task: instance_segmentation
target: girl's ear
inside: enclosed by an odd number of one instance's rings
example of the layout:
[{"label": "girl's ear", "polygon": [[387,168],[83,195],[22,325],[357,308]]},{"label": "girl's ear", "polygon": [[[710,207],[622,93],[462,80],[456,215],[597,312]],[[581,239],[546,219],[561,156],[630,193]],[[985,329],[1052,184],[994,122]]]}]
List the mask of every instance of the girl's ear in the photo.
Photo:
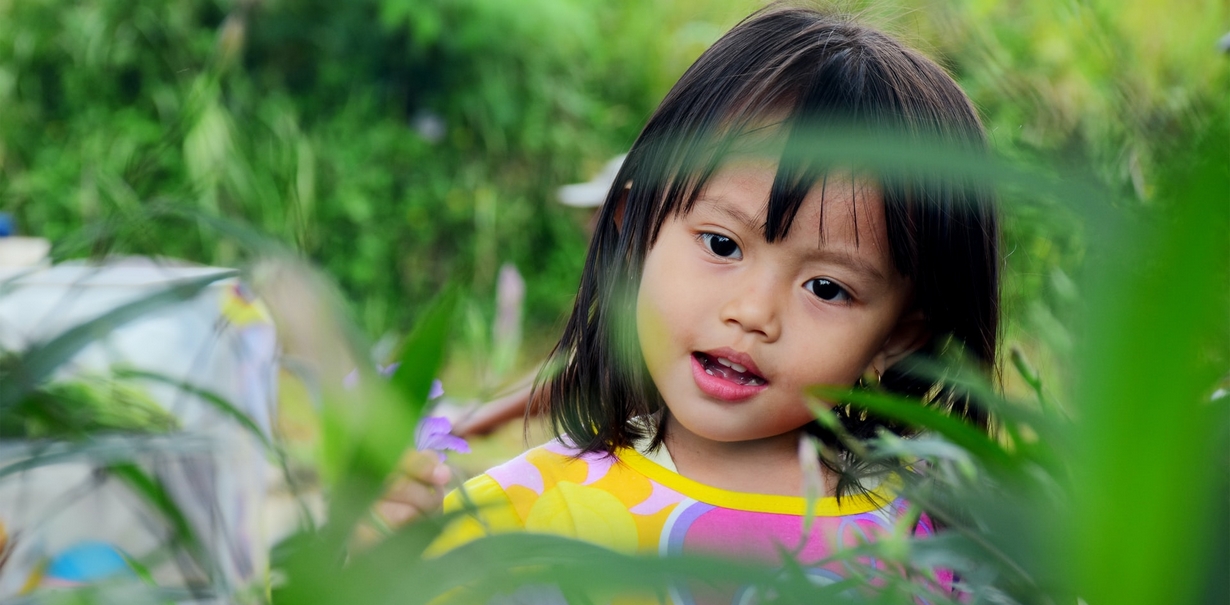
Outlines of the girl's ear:
[{"label": "girl's ear", "polygon": [[915,309],[907,312],[901,316],[893,330],[886,339],[881,349],[873,358],[868,370],[880,376],[896,363],[907,357],[925,345],[932,337],[927,320],[921,310]]}]

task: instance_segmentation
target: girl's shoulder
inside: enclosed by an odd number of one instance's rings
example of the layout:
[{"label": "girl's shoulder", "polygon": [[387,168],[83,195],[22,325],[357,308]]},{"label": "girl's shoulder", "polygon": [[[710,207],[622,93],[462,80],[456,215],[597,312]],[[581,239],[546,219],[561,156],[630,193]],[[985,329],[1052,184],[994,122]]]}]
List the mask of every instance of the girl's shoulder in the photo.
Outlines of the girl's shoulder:
[{"label": "girl's shoulder", "polygon": [[591,482],[607,471],[616,458],[605,452],[586,453],[562,439],[555,439],[545,444],[529,449],[516,457],[487,471],[483,474],[506,491],[520,487],[541,494],[561,481],[583,484]]}]

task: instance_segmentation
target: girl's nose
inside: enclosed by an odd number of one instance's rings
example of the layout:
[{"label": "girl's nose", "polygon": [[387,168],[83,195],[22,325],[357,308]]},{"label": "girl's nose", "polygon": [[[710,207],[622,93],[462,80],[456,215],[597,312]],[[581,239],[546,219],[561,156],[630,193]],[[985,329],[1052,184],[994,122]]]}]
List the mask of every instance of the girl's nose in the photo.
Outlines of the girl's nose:
[{"label": "girl's nose", "polygon": [[723,323],[737,327],[746,332],[755,333],[766,342],[774,342],[780,337],[781,327],[778,305],[784,294],[764,285],[752,281],[742,286],[727,297],[720,310],[720,318]]}]

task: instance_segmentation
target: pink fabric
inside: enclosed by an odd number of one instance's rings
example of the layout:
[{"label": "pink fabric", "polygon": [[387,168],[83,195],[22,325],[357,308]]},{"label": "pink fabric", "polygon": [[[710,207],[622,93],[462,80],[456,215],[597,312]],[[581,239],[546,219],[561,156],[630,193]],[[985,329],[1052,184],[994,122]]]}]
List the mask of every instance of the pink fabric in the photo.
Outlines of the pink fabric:
[{"label": "pink fabric", "polygon": [[630,509],[631,513],[639,515],[652,515],[657,513],[669,506],[676,505],[685,498],[677,492],[658,483],[652,482],[652,491],[648,497]]}]

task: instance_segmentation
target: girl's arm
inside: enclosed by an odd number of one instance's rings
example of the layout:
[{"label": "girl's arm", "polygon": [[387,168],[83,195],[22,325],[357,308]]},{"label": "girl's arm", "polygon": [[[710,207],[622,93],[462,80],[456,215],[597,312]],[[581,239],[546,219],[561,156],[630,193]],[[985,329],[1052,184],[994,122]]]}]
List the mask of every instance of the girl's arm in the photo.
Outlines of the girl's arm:
[{"label": "girl's arm", "polygon": [[458,421],[453,433],[464,438],[487,434],[513,420],[524,417],[529,406],[533,384],[528,383],[509,394],[479,407],[474,413]]}]

